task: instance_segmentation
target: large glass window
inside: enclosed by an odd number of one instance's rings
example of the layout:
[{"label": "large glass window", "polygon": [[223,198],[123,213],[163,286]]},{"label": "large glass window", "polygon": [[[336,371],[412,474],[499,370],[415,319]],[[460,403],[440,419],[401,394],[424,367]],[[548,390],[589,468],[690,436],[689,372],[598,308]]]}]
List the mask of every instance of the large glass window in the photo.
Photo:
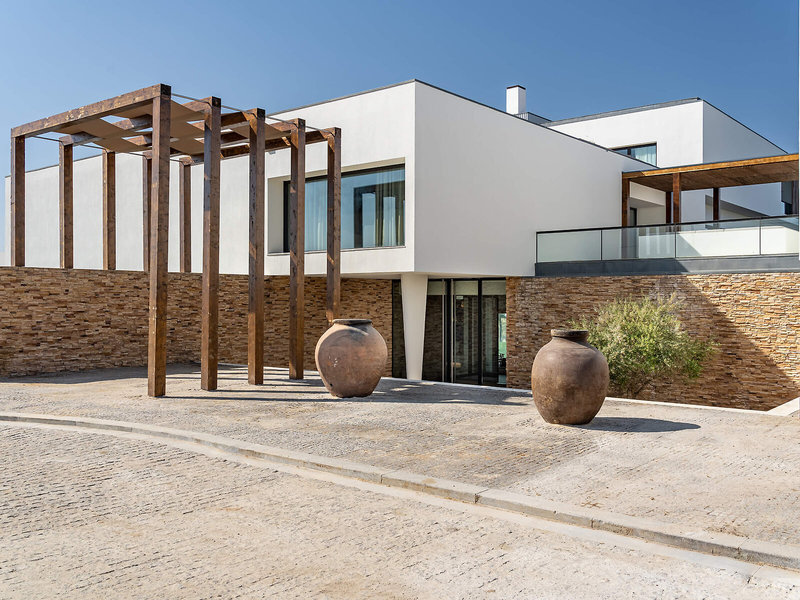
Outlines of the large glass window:
[{"label": "large glass window", "polygon": [[656,144],[646,144],[648,145],[643,145],[615,148],[614,151],[621,154],[626,155],[651,164],[655,166],[657,158],[656,151]]},{"label": "large glass window", "polygon": [[[341,245],[343,249],[400,246],[405,244],[404,227],[405,173],[404,165],[343,174],[341,196]],[[327,234],[327,177],[307,178],[305,196],[305,251],[325,250]],[[288,251],[288,181],[284,187],[284,252]]]}]

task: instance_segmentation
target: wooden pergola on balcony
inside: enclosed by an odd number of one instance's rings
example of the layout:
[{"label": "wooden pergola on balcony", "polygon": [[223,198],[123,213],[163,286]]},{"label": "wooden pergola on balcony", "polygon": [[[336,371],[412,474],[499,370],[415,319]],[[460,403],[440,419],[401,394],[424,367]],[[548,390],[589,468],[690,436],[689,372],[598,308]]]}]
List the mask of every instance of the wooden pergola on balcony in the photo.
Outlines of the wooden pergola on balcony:
[{"label": "wooden pergola on balcony", "polygon": [[[666,192],[665,211],[665,223],[681,223],[681,191],[713,189],[713,220],[720,220],[720,188],[749,185],[794,181],[798,181],[798,153],[774,156],[734,161],[693,165],[622,173],[622,226],[628,226],[628,206],[631,182]],[[797,197],[795,192],[792,212],[797,213]]]},{"label": "wooden pergola on balcony", "polygon": [[103,266],[110,271],[116,268],[116,228],[115,153],[131,153],[143,156],[143,266],[149,274],[148,394],[162,397],[166,391],[166,331],[170,160],[180,162],[180,209],[179,213],[180,271],[191,272],[191,205],[190,166],[204,164],[201,383],[204,390],[217,389],[220,189],[220,160],[242,155],[249,155],[249,256],[248,379],[251,384],[263,384],[264,354],[264,282],[265,152],[289,148],[291,155],[288,227],[290,262],[289,372],[291,379],[303,379],[304,290],[305,156],[307,144],[326,142],[328,151],[327,268],[327,315],[329,322],[338,317],[340,301],[340,238],[341,130],[336,128],[308,130],[303,119],[283,121],[266,116],[263,109],[223,112],[220,98],[214,97],[180,103],[175,101],[169,85],[158,84],[13,128],[11,132],[11,266],[25,266],[25,139],[59,133],[59,203],[60,267],[73,269],[73,147],[88,144],[103,149]]}]

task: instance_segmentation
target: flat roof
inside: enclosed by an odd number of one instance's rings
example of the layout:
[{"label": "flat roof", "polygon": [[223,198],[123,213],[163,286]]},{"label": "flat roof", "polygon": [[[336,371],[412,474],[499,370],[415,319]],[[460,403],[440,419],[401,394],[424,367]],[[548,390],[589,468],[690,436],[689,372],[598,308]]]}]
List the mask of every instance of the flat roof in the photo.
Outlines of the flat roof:
[{"label": "flat roof", "polygon": [[548,127],[555,125],[565,124],[615,116],[645,111],[675,106],[704,101],[698,97],[689,98],[658,103],[616,110],[597,113],[558,120],[552,120],[544,125]]}]

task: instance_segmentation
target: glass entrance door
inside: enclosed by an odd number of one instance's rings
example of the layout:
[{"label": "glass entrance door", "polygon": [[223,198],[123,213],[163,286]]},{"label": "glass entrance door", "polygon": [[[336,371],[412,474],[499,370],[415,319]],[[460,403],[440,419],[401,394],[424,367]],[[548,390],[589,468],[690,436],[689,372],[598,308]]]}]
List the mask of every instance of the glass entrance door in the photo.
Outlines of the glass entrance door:
[{"label": "glass entrance door", "polygon": [[481,350],[482,343],[481,328],[481,310],[479,290],[480,282],[476,280],[455,280],[453,288],[452,363],[452,381],[458,383],[480,384],[482,373]]}]

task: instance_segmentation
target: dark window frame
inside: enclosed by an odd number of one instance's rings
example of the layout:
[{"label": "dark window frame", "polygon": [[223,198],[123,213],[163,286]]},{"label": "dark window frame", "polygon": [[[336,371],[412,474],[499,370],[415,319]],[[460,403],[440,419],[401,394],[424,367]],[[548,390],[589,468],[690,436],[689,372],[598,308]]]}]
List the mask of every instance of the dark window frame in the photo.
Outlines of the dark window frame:
[{"label": "dark window frame", "polygon": [[[283,183],[283,252],[288,254],[288,225],[289,203],[289,189],[290,181],[286,179]],[[403,167],[404,173],[403,181],[405,185],[405,163],[399,163],[397,164],[380,166],[357,170],[342,172],[342,178],[349,176],[358,176],[395,169]],[[306,184],[314,182],[327,180],[327,175],[321,175],[305,179]],[[403,204],[403,216],[405,219],[405,195],[404,193]],[[360,245],[354,249],[362,249]],[[403,225],[403,231],[406,229]],[[384,246],[375,246],[379,248]]]}]

